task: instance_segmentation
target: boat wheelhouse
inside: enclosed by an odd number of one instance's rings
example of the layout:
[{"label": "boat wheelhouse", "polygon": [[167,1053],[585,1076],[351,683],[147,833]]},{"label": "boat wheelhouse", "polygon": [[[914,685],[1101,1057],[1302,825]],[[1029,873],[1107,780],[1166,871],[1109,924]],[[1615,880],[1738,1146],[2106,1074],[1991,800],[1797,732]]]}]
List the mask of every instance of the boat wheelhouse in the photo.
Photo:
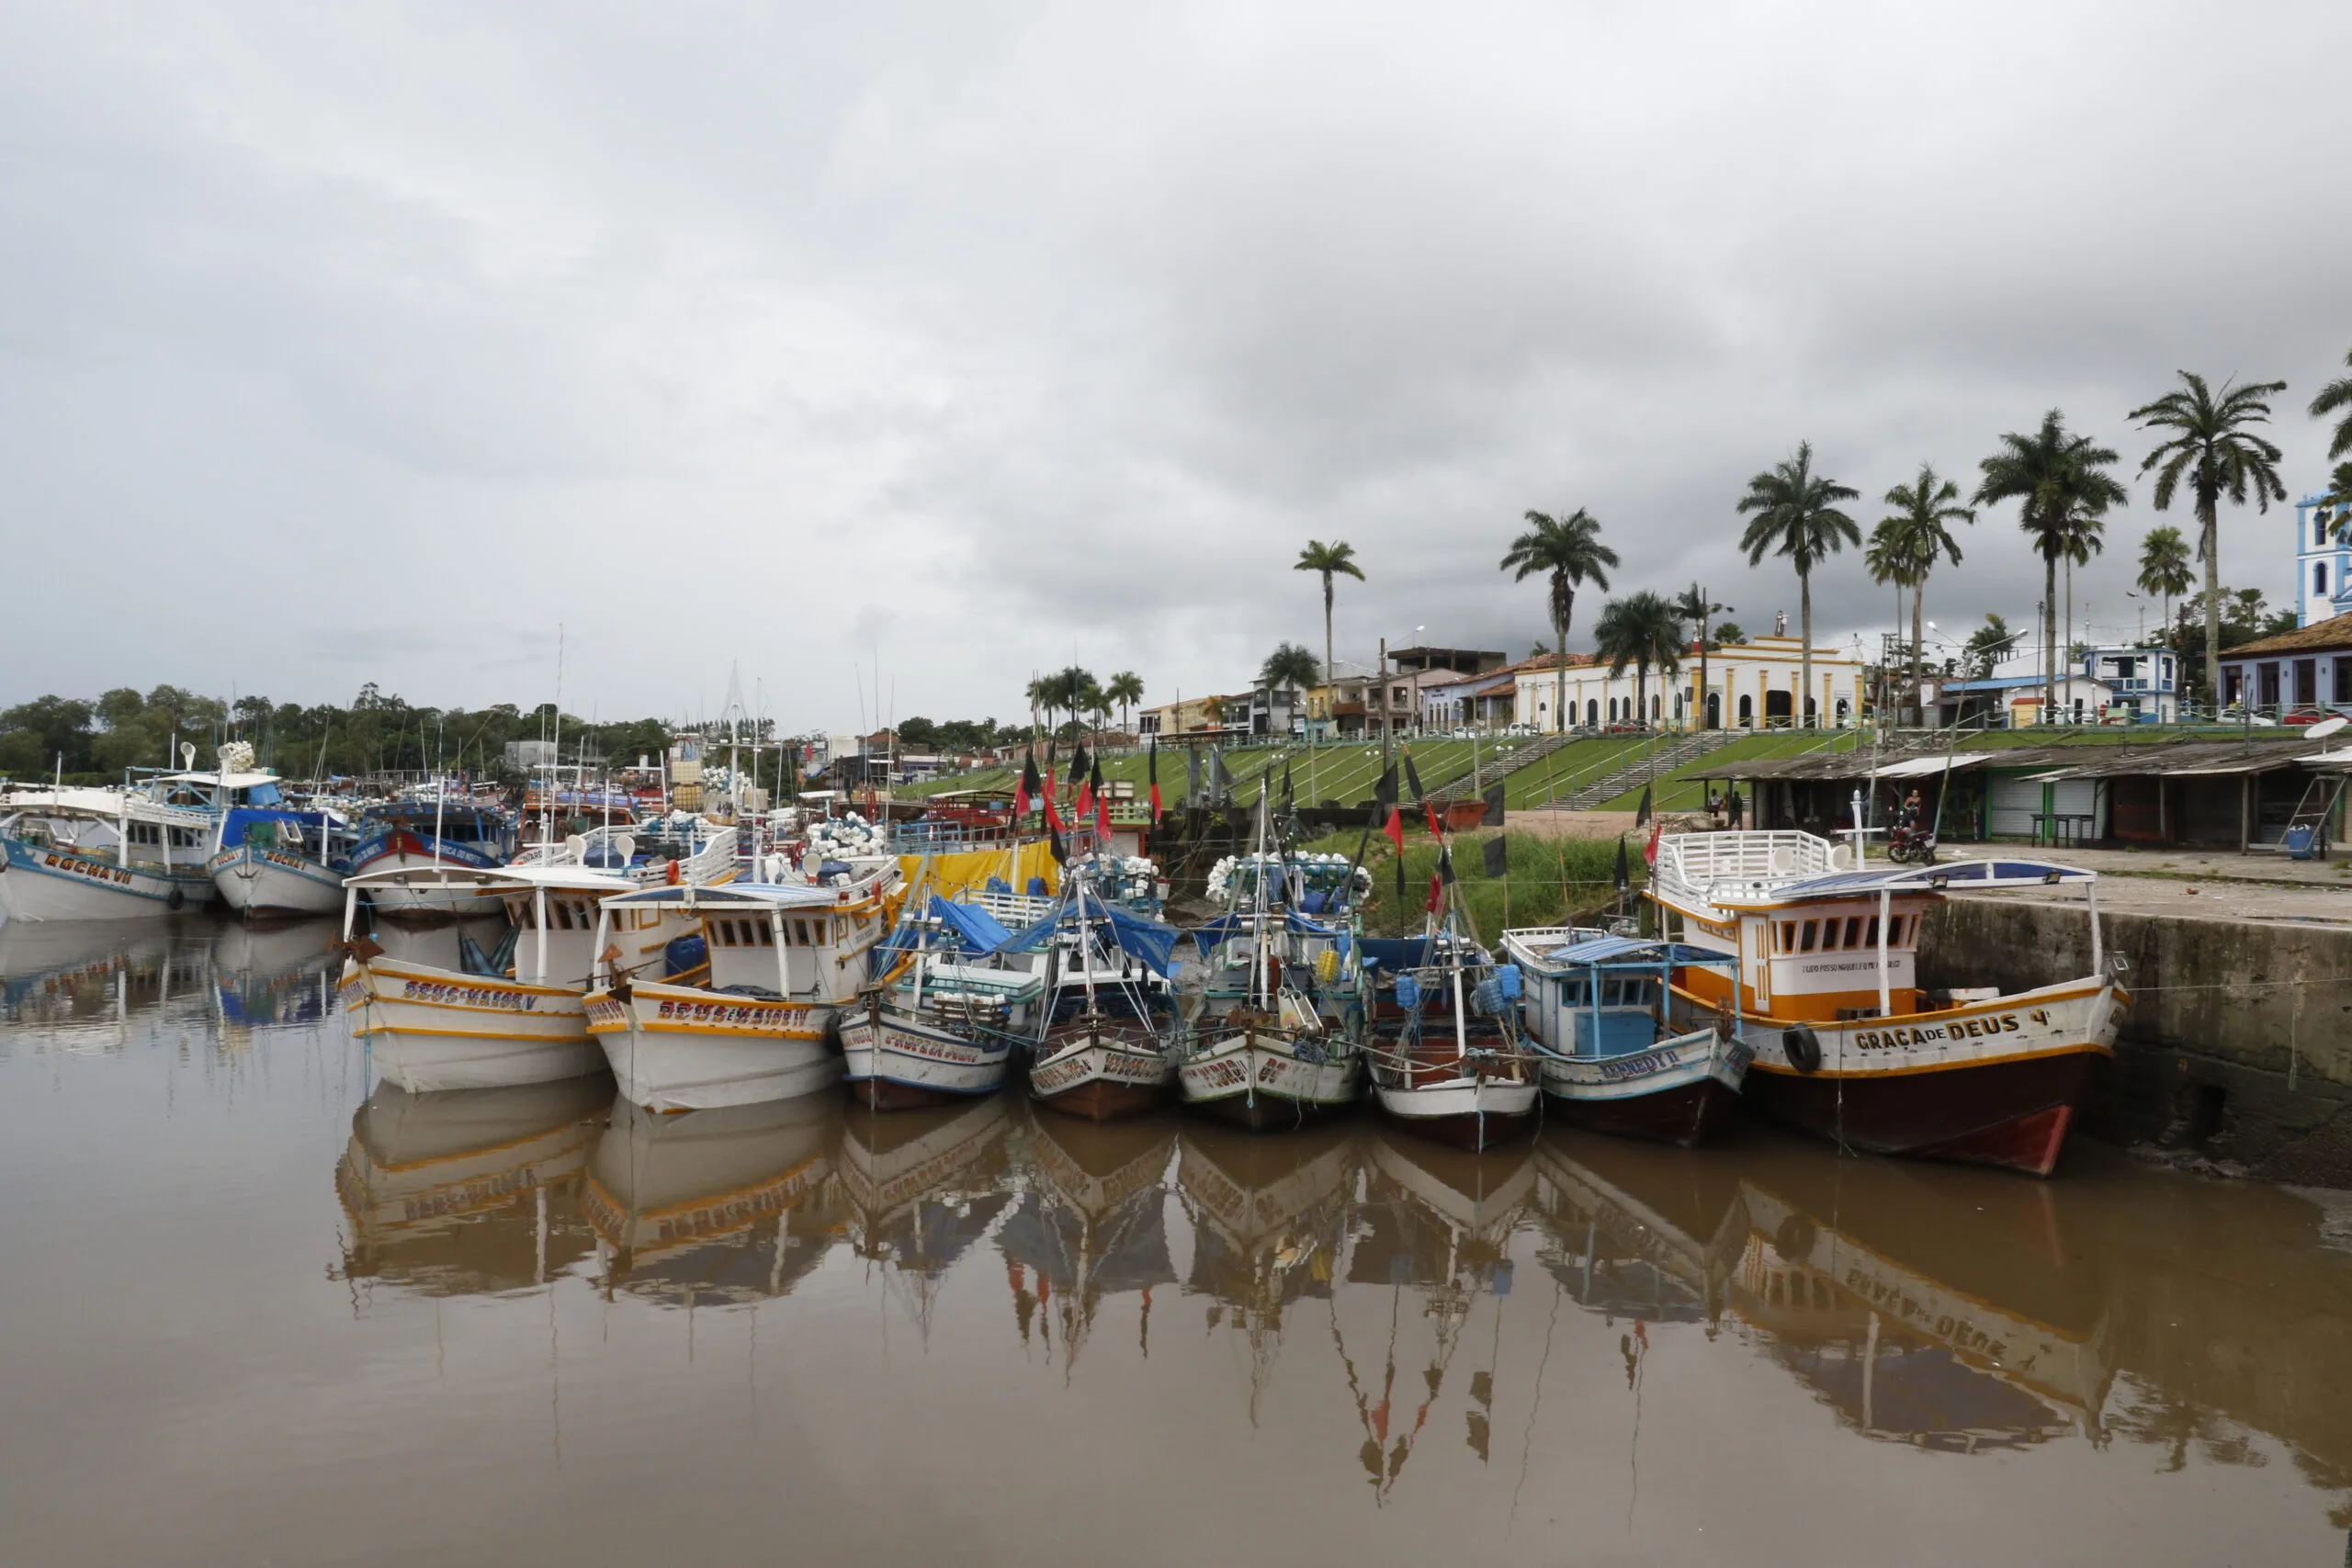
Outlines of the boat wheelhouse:
[{"label": "boat wheelhouse", "polygon": [[1505,931],[1502,945],[1525,977],[1522,1018],[1539,1050],[1543,1088],[1569,1120],[1594,1130],[1692,1146],[1715,1135],[1730,1120],[1752,1056],[1736,1013],[1723,1006],[1707,1007],[1674,987],[1674,977],[1713,966],[1728,968],[1736,960],[1714,950],[1655,939],[1603,935],[1567,927]]},{"label": "boat wheelhouse", "polygon": [[[458,869],[446,866],[381,870],[348,878],[340,995],[381,1077],[412,1092],[493,1088],[554,1081],[594,1073],[604,1066],[603,1051],[589,1038],[582,998],[593,975],[610,970],[663,973],[695,955],[680,950],[692,927],[669,920],[632,923],[610,953],[596,937],[600,901],[629,886],[614,875],[576,867]],[[486,952],[473,933],[444,928],[428,935],[441,949],[431,963],[412,955],[427,938],[361,922],[383,887],[429,880],[436,889],[459,889],[479,908],[496,911],[494,946]]]},{"label": "boat wheelhouse", "polygon": [[842,1011],[855,1003],[870,952],[887,931],[900,876],[895,857],[875,857],[817,886],[740,882],[705,888],[684,884],[628,891],[604,900],[596,952],[605,952],[607,936],[656,914],[673,911],[701,919],[707,945],[709,974],[701,985],[601,973],[586,1001],[590,1032],[601,1043],[626,1099],[655,1111],[705,1109],[793,1098],[831,1088],[843,1071],[835,1032]]},{"label": "boat wheelhouse", "polygon": [[[1743,1093],[1768,1113],[1849,1148],[1984,1163],[2046,1175],[2054,1165],[2097,1063],[2109,1055],[2130,998],[2104,953],[2093,872],[2010,857],[1904,866],[1864,866],[1857,850],[1797,831],[1675,834],[1662,840],[1649,896],[1683,941],[1732,960],[1683,969],[1678,985],[1701,1008],[1730,1007],[1754,1055]],[[2089,898],[2089,975],[2007,996],[1988,987],[1931,993],[1917,984],[1917,945],[1926,909],[1951,893],[2084,886]]]}]

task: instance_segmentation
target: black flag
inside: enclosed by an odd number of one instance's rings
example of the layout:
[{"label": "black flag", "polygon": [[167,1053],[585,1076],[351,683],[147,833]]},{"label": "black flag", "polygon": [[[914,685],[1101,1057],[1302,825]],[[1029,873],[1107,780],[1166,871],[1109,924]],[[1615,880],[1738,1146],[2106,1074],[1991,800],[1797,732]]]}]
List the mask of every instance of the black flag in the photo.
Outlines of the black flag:
[{"label": "black flag", "polygon": [[1283,805],[1286,813],[1295,807],[1295,799],[1291,761],[1285,757],[1283,783]]},{"label": "black flag", "polygon": [[1049,852],[1057,864],[1067,864],[1068,852],[1060,832],[1048,821]]},{"label": "black flag", "polygon": [[1507,837],[1501,833],[1485,841],[1482,849],[1485,873],[1489,879],[1503,879],[1508,874],[1509,855]]},{"label": "black flag", "polygon": [[1498,781],[1484,793],[1485,811],[1481,820],[1483,826],[1502,827],[1506,819],[1506,784]]},{"label": "black flag", "polygon": [[1621,899],[1630,892],[1631,882],[1628,852],[1625,839],[1621,836],[1618,844],[1615,872],[1615,886]]},{"label": "black flag", "polygon": [[1451,857],[1450,847],[1440,847],[1438,874],[1443,884],[1450,886],[1455,883],[1455,875]]},{"label": "black flag", "polygon": [[1043,785],[1033,750],[1025,761],[1016,794],[1015,809],[1017,816],[1024,815],[1038,805],[1042,798]]},{"label": "black flag", "polygon": [[1077,745],[1071,762],[1069,776],[1074,787],[1088,777],[1089,755],[1082,742]]},{"label": "black flag", "polygon": [[1406,753],[1402,758],[1406,778],[1417,802],[1424,799],[1426,795],[1409,754]]},{"label": "black flag", "polygon": [[1375,800],[1383,806],[1394,805],[1398,799],[1397,775],[1395,764],[1391,763],[1384,771],[1376,786]]},{"label": "black flag", "polygon": [[1653,813],[1653,807],[1651,788],[1646,785],[1638,806],[1634,826],[1637,829],[1648,824]]}]

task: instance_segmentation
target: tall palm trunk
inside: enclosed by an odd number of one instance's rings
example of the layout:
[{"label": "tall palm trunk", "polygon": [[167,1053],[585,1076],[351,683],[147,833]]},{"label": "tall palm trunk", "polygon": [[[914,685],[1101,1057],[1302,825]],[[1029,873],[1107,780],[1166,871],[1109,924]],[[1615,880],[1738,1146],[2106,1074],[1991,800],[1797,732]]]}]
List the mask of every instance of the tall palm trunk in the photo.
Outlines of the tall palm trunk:
[{"label": "tall palm trunk", "polygon": [[[2205,668],[2210,702],[2217,714],[2222,700],[2219,673],[2219,645],[2220,628],[2216,497],[2199,494],[2198,510],[2200,525],[2200,547],[2205,569]],[[2241,703],[2246,702],[2250,694],[2241,694]]]},{"label": "tall palm trunk", "polygon": [[1801,570],[1801,631],[1803,637],[1801,659],[1801,681],[1803,688],[1793,704],[1792,717],[1792,727],[1800,728],[1809,728],[1806,719],[1806,705],[1811,694],[1812,615],[1809,571]]},{"label": "tall palm trunk", "polygon": [[1636,672],[1636,707],[1634,716],[1636,722],[1647,727],[1648,719],[1646,705],[1646,671],[1648,667],[1646,660],[1637,660],[1635,665]]},{"label": "tall palm trunk", "polygon": [[1910,692],[1906,695],[1906,702],[1915,704],[1920,701],[1918,694],[1923,675],[1923,604],[1925,574],[1911,586],[1913,619]]},{"label": "tall palm trunk", "polygon": [[1567,727],[1565,705],[1566,665],[1566,637],[1573,607],[1573,592],[1562,574],[1555,573],[1553,585],[1558,662],[1555,672],[1555,731],[1564,734]]},{"label": "tall palm trunk", "polygon": [[1334,582],[1333,574],[1328,571],[1323,574],[1323,594],[1326,611],[1326,659],[1324,666],[1324,681],[1328,687],[1334,680],[1333,636]]},{"label": "tall palm trunk", "polygon": [[2058,585],[2058,537],[2054,533],[2045,551],[2045,594],[2041,608],[2043,623],[2044,705],[2041,721],[2046,724],[2053,721],[2056,709],[2056,670],[2055,661],[2057,631],[2056,599]]}]

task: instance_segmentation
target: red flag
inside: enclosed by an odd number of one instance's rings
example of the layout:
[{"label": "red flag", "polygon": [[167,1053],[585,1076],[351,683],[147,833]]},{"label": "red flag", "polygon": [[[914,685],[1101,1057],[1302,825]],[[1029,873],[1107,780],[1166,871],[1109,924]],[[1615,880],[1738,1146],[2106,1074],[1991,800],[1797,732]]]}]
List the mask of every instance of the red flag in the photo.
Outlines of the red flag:
[{"label": "red flag", "polygon": [[1425,911],[1431,915],[1439,914],[1442,906],[1442,884],[1439,875],[1433,872],[1430,879],[1430,888],[1425,903]]},{"label": "red flag", "polygon": [[1400,810],[1392,803],[1387,818],[1382,830],[1394,845],[1400,857],[1404,849],[1404,831]]},{"label": "red flag", "polygon": [[1095,811],[1099,834],[1103,840],[1107,841],[1112,834],[1112,828],[1107,795],[1098,795],[1095,801]]},{"label": "red flag", "polygon": [[1044,807],[1047,826],[1053,834],[1057,835],[1065,829],[1056,802],[1057,787],[1053,773],[1049,769],[1045,783]]},{"label": "red flag", "polygon": [[1421,803],[1424,808],[1430,832],[1433,837],[1442,837],[1442,831],[1435,803],[1423,796]]},{"label": "red flag", "polygon": [[1081,776],[1075,802],[1075,815],[1082,819],[1092,811],[1095,796],[1091,778]]},{"label": "red flag", "polygon": [[1644,853],[1645,862],[1654,867],[1658,857],[1662,829],[1662,822],[1653,817]]},{"label": "red flag", "polygon": [[1161,818],[1162,807],[1157,772],[1157,739],[1155,736],[1151,743],[1148,754],[1149,800],[1150,819],[1156,827]]}]

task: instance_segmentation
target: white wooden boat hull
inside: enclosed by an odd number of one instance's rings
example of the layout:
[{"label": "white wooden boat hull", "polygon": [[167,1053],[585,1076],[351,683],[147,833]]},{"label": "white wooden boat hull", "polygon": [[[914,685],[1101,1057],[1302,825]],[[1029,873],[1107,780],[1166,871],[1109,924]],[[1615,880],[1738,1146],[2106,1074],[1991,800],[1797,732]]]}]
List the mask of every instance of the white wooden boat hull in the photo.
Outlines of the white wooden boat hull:
[{"label": "white wooden boat hull", "polygon": [[1012,1055],[1009,1042],[976,1042],[884,1006],[876,1013],[855,1009],[842,1012],[839,1032],[845,1077],[854,1091],[883,1110],[994,1093],[1003,1086]]},{"label": "white wooden boat hull", "polygon": [[338,990],[345,1008],[354,1018],[353,1034],[366,1040],[379,1077],[412,1093],[510,1087],[555,1081],[594,1074],[604,1066],[604,1053],[588,1036],[581,996],[574,992],[395,961],[380,956],[346,964]]},{"label": "white wooden boat hull", "polygon": [[218,897],[210,880],[200,866],[188,866],[173,874],[137,863],[126,868],[92,855],[40,847],[11,837],[0,840],[6,853],[5,870],[0,870],[0,909],[11,922],[141,919],[203,908]]},{"label": "white wooden boat hull", "polygon": [[1166,1055],[1156,1050],[1135,1050],[1106,1041],[1069,1047],[1033,1063],[1029,1070],[1029,1087],[1034,1097],[1046,1100],[1100,1083],[1154,1091],[1163,1090],[1176,1070]]},{"label": "white wooden boat hull", "polygon": [[316,862],[281,851],[266,850],[248,842],[214,857],[207,865],[220,899],[228,908],[242,914],[331,915],[341,912],[345,900],[342,874]]},{"label": "white wooden boat hull", "polygon": [[1254,1127],[1286,1126],[1346,1107],[1358,1098],[1363,1079],[1363,1058],[1350,1043],[1335,1043],[1329,1059],[1314,1062],[1300,1055],[1287,1033],[1243,1029],[1213,1039],[1200,1051],[1179,1065],[1176,1077],[1185,1103],[1211,1114]]},{"label": "white wooden boat hull", "polygon": [[592,992],[586,1000],[589,1031],[601,1045],[624,1099],[655,1111],[713,1109],[787,1100],[829,1089],[841,1082],[842,1060],[827,1041],[840,1006],[832,1003],[801,1002],[640,982],[618,990]]},{"label": "white wooden boat hull", "polygon": [[1532,1113],[1541,1094],[1537,1085],[1532,1082],[1468,1079],[1442,1084],[1395,1088],[1374,1085],[1374,1093],[1381,1110],[1406,1123],[1457,1120],[1521,1119]]},{"label": "white wooden boat hull", "polygon": [[1563,1056],[1547,1051],[1539,1057],[1542,1087],[1570,1120],[1591,1130],[1691,1146],[1715,1137],[1730,1121],[1754,1054],[1737,1036],[1727,1038],[1711,1025],[1627,1054],[1604,1057]]}]

